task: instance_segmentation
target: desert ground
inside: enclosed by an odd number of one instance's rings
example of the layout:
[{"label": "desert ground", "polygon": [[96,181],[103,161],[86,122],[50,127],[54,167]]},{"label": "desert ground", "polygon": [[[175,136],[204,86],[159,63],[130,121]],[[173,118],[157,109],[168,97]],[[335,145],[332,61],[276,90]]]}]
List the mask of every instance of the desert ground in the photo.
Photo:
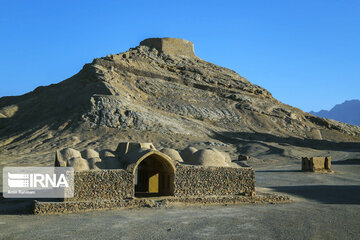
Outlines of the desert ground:
[{"label": "desert ground", "polygon": [[180,206],[158,209],[154,208],[98,211],[60,215],[36,216],[26,213],[23,202],[12,202],[2,199],[0,221],[0,239],[56,239],[68,237],[74,239],[357,239],[360,234],[360,160],[356,154],[349,153],[345,158],[333,161],[334,174],[300,172],[300,162],[293,161],[281,164],[268,165],[261,162],[254,163],[258,192],[273,192],[290,196],[293,202],[280,204],[253,204],[218,206]]}]

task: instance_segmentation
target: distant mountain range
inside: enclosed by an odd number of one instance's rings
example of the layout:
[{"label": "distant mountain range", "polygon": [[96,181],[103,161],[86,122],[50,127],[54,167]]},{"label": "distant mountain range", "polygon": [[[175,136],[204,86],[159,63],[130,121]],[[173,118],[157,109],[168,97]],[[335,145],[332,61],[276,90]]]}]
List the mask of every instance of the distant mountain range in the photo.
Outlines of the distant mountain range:
[{"label": "distant mountain range", "polygon": [[322,110],[318,112],[310,111],[311,114],[321,117],[325,118],[332,119],[346,123],[347,123],[360,126],[360,100],[351,100],[347,101],[343,102],[345,103],[335,105],[331,110]]}]

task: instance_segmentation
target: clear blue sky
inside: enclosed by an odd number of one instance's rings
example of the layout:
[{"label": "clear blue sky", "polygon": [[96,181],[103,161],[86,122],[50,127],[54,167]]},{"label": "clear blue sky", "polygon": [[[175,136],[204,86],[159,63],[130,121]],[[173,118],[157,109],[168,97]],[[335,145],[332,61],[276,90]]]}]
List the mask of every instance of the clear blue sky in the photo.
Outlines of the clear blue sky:
[{"label": "clear blue sky", "polygon": [[30,91],[39,86],[59,82],[77,73],[85,63],[91,62],[93,58],[126,51],[131,47],[135,47],[141,40],[151,37],[178,37],[193,41],[195,45],[195,52],[199,57],[219,65],[233,69],[250,81],[267,89],[280,101],[300,108],[305,111],[327,109],[346,100],[360,98],[360,0],[302,0],[194,1],[156,1],[152,0],[142,1],[69,1],[27,0],[3,1],[0,6],[0,82],[0,96],[19,95]]}]

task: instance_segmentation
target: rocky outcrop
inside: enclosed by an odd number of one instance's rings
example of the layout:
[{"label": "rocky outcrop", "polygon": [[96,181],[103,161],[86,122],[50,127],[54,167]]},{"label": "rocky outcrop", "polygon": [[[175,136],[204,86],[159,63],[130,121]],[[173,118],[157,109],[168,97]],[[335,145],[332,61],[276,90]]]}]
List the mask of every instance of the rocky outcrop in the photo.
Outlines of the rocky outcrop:
[{"label": "rocky outcrop", "polygon": [[150,42],[155,41],[165,42],[170,40],[158,40],[146,40],[142,45],[122,54],[110,56],[94,60],[92,64],[84,67],[83,71],[88,71],[87,68],[96,69],[91,71],[101,75],[97,78],[105,83],[109,88],[111,95],[96,95],[92,97],[89,111],[82,115],[83,120],[87,121],[96,126],[103,126],[124,129],[136,129],[142,131],[146,131],[154,129],[163,133],[170,132],[184,134],[192,133],[195,127],[200,135],[207,127],[227,129],[229,131],[249,131],[270,132],[275,135],[286,136],[295,136],[305,138],[314,138],[314,130],[327,132],[333,130],[357,137],[360,133],[360,128],[333,121],[324,120],[282,103],[273,98],[268,91],[250,82],[231,70],[217,66],[202,60],[195,55],[189,58],[173,52],[160,51],[161,46]]},{"label": "rocky outcrop", "polygon": [[[292,144],[304,139],[321,141],[325,144],[332,142],[360,142],[360,127],[320,118],[278,101],[265,89],[252,83],[232,70],[205,61],[194,54],[192,43],[185,40],[167,38],[145,40],[142,44],[125,52],[95,59],[90,63],[86,64],[78,74],[57,84],[39,88],[22,96],[0,98],[0,152],[15,155],[21,152],[26,159],[28,152],[49,153],[53,148],[72,147],[90,138],[96,146],[81,144],[81,150],[91,147],[103,149],[101,143],[108,141],[109,134],[122,136],[130,141],[130,135],[138,140],[148,135],[146,141],[160,143],[160,141],[171,142],[181,139],[178,143],[182,148],[194,141],[226,141],[229,145],[243,141],[253,142],[270,139],[271,143],[282,140]],[[94,169],[104,163],[115,168],[119,167],[114,152],[99,152],[100,163],[98,158],[94,157],[89,167]],[[189,162],[196,161],[186,156],[181,152],[182,159]],[[79,138],[73,141],[74,132]]]}]

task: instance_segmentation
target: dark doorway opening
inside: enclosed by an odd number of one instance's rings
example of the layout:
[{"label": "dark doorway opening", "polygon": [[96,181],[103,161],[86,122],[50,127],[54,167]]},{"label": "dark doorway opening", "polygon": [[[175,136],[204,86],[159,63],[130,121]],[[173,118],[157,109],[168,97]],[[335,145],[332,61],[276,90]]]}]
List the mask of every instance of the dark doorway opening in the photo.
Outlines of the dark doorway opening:
[{"label": "dark doorway opening", "polygon": [[174,169],[171,163],[166,158],[159,156],[161,155],[152,154],[140,162],[135,170],[135,197],[149,197],[166,196],[170,196],[174,195]]}]

